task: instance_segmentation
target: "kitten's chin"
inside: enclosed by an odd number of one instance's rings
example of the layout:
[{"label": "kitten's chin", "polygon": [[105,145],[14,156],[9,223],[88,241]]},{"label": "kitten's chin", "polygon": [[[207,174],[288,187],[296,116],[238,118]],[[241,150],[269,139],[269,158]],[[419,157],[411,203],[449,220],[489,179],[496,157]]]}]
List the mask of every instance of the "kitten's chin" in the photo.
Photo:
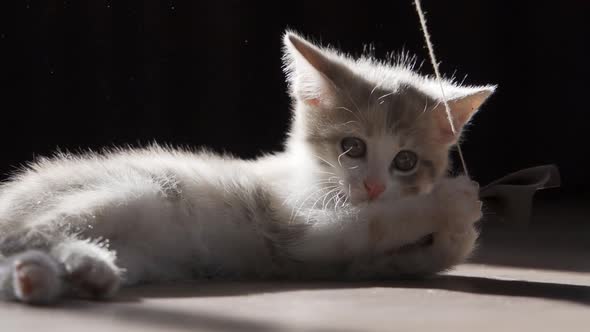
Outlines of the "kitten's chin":
[{"label": "kitten's chin", "polygon": [[370,206],[382,202],[391,202],[405,197],[418,195],[425,194],[429,193],[432,189],[431,185],[430,187],[424,187],[422,188],[414,187],[410,190],[401,189],[393,190],[388,190],[378,197],[373,199],[372,199],[363,191],[353,191],[350,196],[349,201],[352,206]]},{"label": "kitten's chin", "polygon": [[417,195],[428,194],[431,190],[431,188],[422,188],[422,190],[417,188],[414,190],[408,191],[402,190],[401,192],[395,191],[391,191],[387,192],[375,199],[371,199],[366,195],[353,195],[350,200],[351,205],[356,206],[370,206],[378,203],[385,202],[392,202],[400,199],[404,197],[416,196]]},{"label": "kitten's chin", "polygon": [[367,196],[362,196],[358,197],[351,197],[350,202],[352,206],[369,206],[378,202],[385,200],[384,197],[380,197],[375,199],[371,199]]}]

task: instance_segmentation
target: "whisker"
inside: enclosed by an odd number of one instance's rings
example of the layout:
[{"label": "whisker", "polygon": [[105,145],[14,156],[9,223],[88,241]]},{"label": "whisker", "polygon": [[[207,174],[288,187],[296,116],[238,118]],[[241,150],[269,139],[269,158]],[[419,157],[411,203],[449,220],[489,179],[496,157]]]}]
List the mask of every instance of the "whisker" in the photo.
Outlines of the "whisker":
[{"label": "whisker", "polygon": [[425,105],[423,110],[422,113],[423,114],[427,112],[428,106],[428,99],[425,100]]},{"label": "whisker", "polygon": [[[319,197],[314,203],[309,210],[308,215],[307,213],[306,223],[309,223],[310,216],[312,212],[313,212],[316,205],[321,199],[327,197],[328,195],[336,190],[338,190],[338,188],[336,188],[334,189],[329,191],[325,194]],[[326,208],[322,207],[322,210]]]},{"label": "whisker", "polygon": [[[336,201],[336,196],[338,195],[332,195],[332,196],[326,203],[328,206],[331,200],[332,202],[333,198],[335,203]],[[336,206],[333,208],[336,209]]]},{"label": "whisker", "polygon": [[[337,187],[332,187],[332,189],[327,192],[323,195],[318,198],[311,207],[310,209],[313,210],[318,202],[323,199],[325,200],[326,197],[331,193],[338,189]],[[323,206],[322,209],[324,208]]]},{"label": "whisker", "polygon": [[336,210],[338,207],[339,202],[344,198],[342,194],[344,193],[341,190],[336,194],[337,198],[335,201],[335,204],[334,209]]},{"label": "whisker", "polygon": [[361,111],[358,105],[354,100],[348,91],[349,90],[344,90],[345,93],[347,97],[350,101],[355,107],[360,114],[361,112]]},{"label": "whisker", "polygon": [[373,94],[379,86],[382,83],[377,83],[371,90],[367,100],[367,110],[371,110],[371,103],[372,99],[371,98]]},{"label": "whisker", "polygon": [[341,157],[348,153],[352,148],[352,147],[350,148],[339,155],[337,159],[338,163],[341,166],[339,167],[343,167],[342,163],[341,162]]},{"label": "whisker", "polygon": [[385,98],[394,94],[395,92],[393,91],[389,93],[387,93],[377,98],[377,100],[381,100],[380,101]]},{"label": "whisker", "polygon": [[[334,189],[336,190],[332,190],[333,195],[332,195],[331,199],[326,202],[327,203],[329,203],[330,200],[334,198],[340,194],[341,190],[338,186],[337,188]],[[328,207],[327,206],[325,207],[324,208],[324,209]]]},{"label": "whisker", "polygon": [[290,218],[290,222],[293,222],[295,218],[298,214],[300,210],[308,199],[312,197],[323,190],[325,190],[326,189],[322,187],[315,191],[311,194],[306,197],[297,207],[297,202],[298,204],[299,200],[296,201],[294,206],[291,212]]},{"label": "whisker", "polygon": [[350,124],[354,124],[360,127],[359,121],[351,120],[349,121],[348,121],[340,125],[340,126],[344,127],[350,125]]},{"label": "whisker", "polygon": [[368,98],[367,105],[367,110],[371,110],[371,104],[373,99],[371,98],[376,90],[377,90],[377,88],[381,86],[385,80],[385,79],[375,85],[371,91]]},{"label": "whisker", "polygon": [[299,207],[295,213],[291,215],[290,222],[291,222],[299,215],[301,210],[307,201],[311,198],[317,193],[321,192],[321,190],[326,190],[335,187],[329,187],[327,188],[321,188],[320,190],[316,191],[311,195],[308,196],[299,206]]},{"label": "whisker", "polygon": [[322,171],[316,171],[314,172],[320,173],[333,175],[337,175],[336,174],[332,172]]},{"label": "whisker", "polygon": [[[322,202],[322,209],[326,209],[327,207],[327,202],[328,204],[331,199],[326,202],[326,198],[328,198],[328,196],[325,196]],[[331,192],[334,190],[330,191]]]},{"label": "whisker", "polygon": [[369,95],[369,99],[371,97],[376,90],[381,84],[382,82],[381,83],[377,83],[371,91]]},{"label": "whisker", "polygon": [[[338,183],[337,179],[340,179],[336,176],[333,176],[328,179],[323,179],[319,181],[311,183],[309,188],[308,190],[303,192],[304,193],[298,192],[294,192],[286,197],[287,198],[283,201],[282,206],[283,206],[294,196],[300,196],[300,198],[293,203],[297,204],[301,198],[303,193],[304,194],[309,191],[311,191],[320,186],[324,184],[334,184]],[[332,180],[332,179],[336,179],[337,180]],[[324,188],[322,187],[323,188],[318,188],[320,189]]]},{"label": "whisker", "polygon": [[316,155],[312,155],[315,157],[319,159],[329,165],[334,168],[338,168],[332,164],[324,159]]},{"label": "whisker", "polygon": [[344,204],[346,204],[350,198],[351,196],[351,185],[349,182],[348,187],[348,194],[345,200]]},{"label": "whisker", "polygon": [[356,117],[356,119],[360,121],[361,122],[363,122],[363,119],[360,118],[359,115],[348,108],[346,107],[341,106],[339,107],[335,107],[334,109],[340,110],[344,110],[350,113]]}]

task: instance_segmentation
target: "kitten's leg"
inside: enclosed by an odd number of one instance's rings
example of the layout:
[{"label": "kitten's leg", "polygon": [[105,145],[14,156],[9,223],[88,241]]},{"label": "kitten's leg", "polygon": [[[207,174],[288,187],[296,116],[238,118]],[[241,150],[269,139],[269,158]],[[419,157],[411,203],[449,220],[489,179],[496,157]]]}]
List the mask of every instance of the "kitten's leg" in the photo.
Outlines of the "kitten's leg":
[{"label": "kitten's leg", "polygon": [[63,286],[61,277],[63,272],[60,265],[54,258],[43,252],[31,250],[17,255],[12,256],[0,262],[0,297],[10,300],[14,300],[30,304],[46,304],[54,302],[59,298],[63,291]]},{"label": "kitten's leg", "polygon": [[324,211],[319,211],[316,223],[310,225],[302,238],[288,248],[292,257],[304,262],[323,263],[344,263],[352,260],[365,261],[369,258],[382,255],[394,248],[398,248],[415,241],[444,227],[440,220],[439,204],[445,204],[439,201],[432,195],[409,196],[394,202],[377,201],[368,208],[360,210],[356,213],[342,214],[334,213],[330,215]]},{"label": "kitten's leg", "polygon": [[465,261],[473,251],[478,235],[478,233],[475,227],[467,227],[464,231],[452,230],[446,230],[433,234],[432,244],[422,247],[413,248],[405,252],[402,252],[392,255],[393,263],[401,271],[405,274],[418,275],[426,275],[435,273],[446,270]]},{"label": "kitten's leg", "polygon": [[108,298],[113,296],[120,288],[122,271],[115,264],[116,255],[102,244],[96,242],[79,240],[71,240],[58,245],[51,250],[51,255],[63,264],[65,272],[65,280],[69,289],[77,296],[93,298]]},{"label": "kitten's leg", "polygon": [[424,243],[415,245],[411,245],[377,256],[365,261],[357,263],[352,272],[357,277],[363,278],[371,277],[422,276],[426,276],[450,269],[452,267],[465,261],[473,251],[477,239],[478,233],[473,226],[463,232],[449,231],[443,231],[433,234],[429,243]]},{"label": "kitten's leg", "polygon": [[411,244],[389,250],[373,257],[368,261],[356,266],[359,274],[370,274],[380,276],[411,275],[424,275],[436,273],[450,268],[455,265],[465,261],[474,249],[478,233],[474,225],[481,217],[481,203],[478,199],[478,186],[465,177],[461,177],[453,179],[444,179],[433,192],[433,196],[437,213],[433,218],[439,225],[439,229],[431,234],[429,243]]},{"label": "kitten's leg", "polygon": [[448,269],[455,265],[465,261],[473,251],[478,235],[475,224],[482,217],[481,210],[482,204],[479,200],[478,185],[464,176],[452,179],[444,179],[435,190],[435,196],[442,203],[439,207],[440,214],[438,218],[443,227],[438,231],[432,234],[432,243],[428,245],[417,246],[399,253],[395,253],[393,258],[396,265],[403,271],[410,274],[430,274]]}]

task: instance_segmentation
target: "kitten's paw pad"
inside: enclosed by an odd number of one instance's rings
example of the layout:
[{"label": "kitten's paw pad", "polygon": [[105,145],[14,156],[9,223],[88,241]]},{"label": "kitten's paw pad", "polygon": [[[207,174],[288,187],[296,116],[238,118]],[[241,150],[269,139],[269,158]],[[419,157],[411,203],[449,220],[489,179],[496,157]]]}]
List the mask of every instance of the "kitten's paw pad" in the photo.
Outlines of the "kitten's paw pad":
[{"label": "kitten's paw pad", "polygon": [[16,299],[22,302],[32,304],[47,304],[55,301],[59,296],[61,292],[61,284],[60,273],[58,265],[52,258],[45,254],[38,252],[30,252],[17,257],[12,264],[12,280],[14,295]]},{"label": "kitten's paw pad", "polygon": [[446,178],[440,181],[434,192],[438,204],[443,209],[448,221],[448,226],[461,229],[469,228],[482,217],[482,203],[479,199],[479,185],[465,176],[460,176],[455,178]]},{"label": "kitten's paw pad", "polygon": [[65,263],[67,279],[76,294],[79,296],[97,299],[111,298],[118,291],[121,281],[119,270],[115,267],[101,260],[88,256],[78,256]]}]

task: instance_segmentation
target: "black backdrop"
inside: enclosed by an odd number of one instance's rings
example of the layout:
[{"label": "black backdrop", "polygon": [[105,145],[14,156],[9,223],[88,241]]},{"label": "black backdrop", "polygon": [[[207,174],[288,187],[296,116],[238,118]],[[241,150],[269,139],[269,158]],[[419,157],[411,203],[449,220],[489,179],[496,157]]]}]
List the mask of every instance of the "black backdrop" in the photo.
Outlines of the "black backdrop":
[{"label": "black backdrop", "polygon": [[[0,171],[3,175],[17,165],[41,155],[47,155],[57,147],[72,150],[126,144],[140,145],[153,141],[194,146],[205,145],[245,157],[280,148],[289,119],[289,102],[281,69],[281,35],[287,26],[358,55],[366,43],[372,43],[380,57],[388,51],[405,49],[426,60],[422,37],[411,0],[369,1],[175,1],[63,0],[57,1],[3,0],[0,5],[0,78],[4,83],[1,92]],[[589,1],[447,1],[425,0],[424,5],[442,69],[473,84],[496,83],[500,88],[476,119],[463,146],[472,176],[483,183],[517,169],[544,163],[558,163],[564,176],[563,193],[583,194],[590,183],[588,104],[588,36]],[[422,70],[430,73],[430,64],[426,61]]]}]

